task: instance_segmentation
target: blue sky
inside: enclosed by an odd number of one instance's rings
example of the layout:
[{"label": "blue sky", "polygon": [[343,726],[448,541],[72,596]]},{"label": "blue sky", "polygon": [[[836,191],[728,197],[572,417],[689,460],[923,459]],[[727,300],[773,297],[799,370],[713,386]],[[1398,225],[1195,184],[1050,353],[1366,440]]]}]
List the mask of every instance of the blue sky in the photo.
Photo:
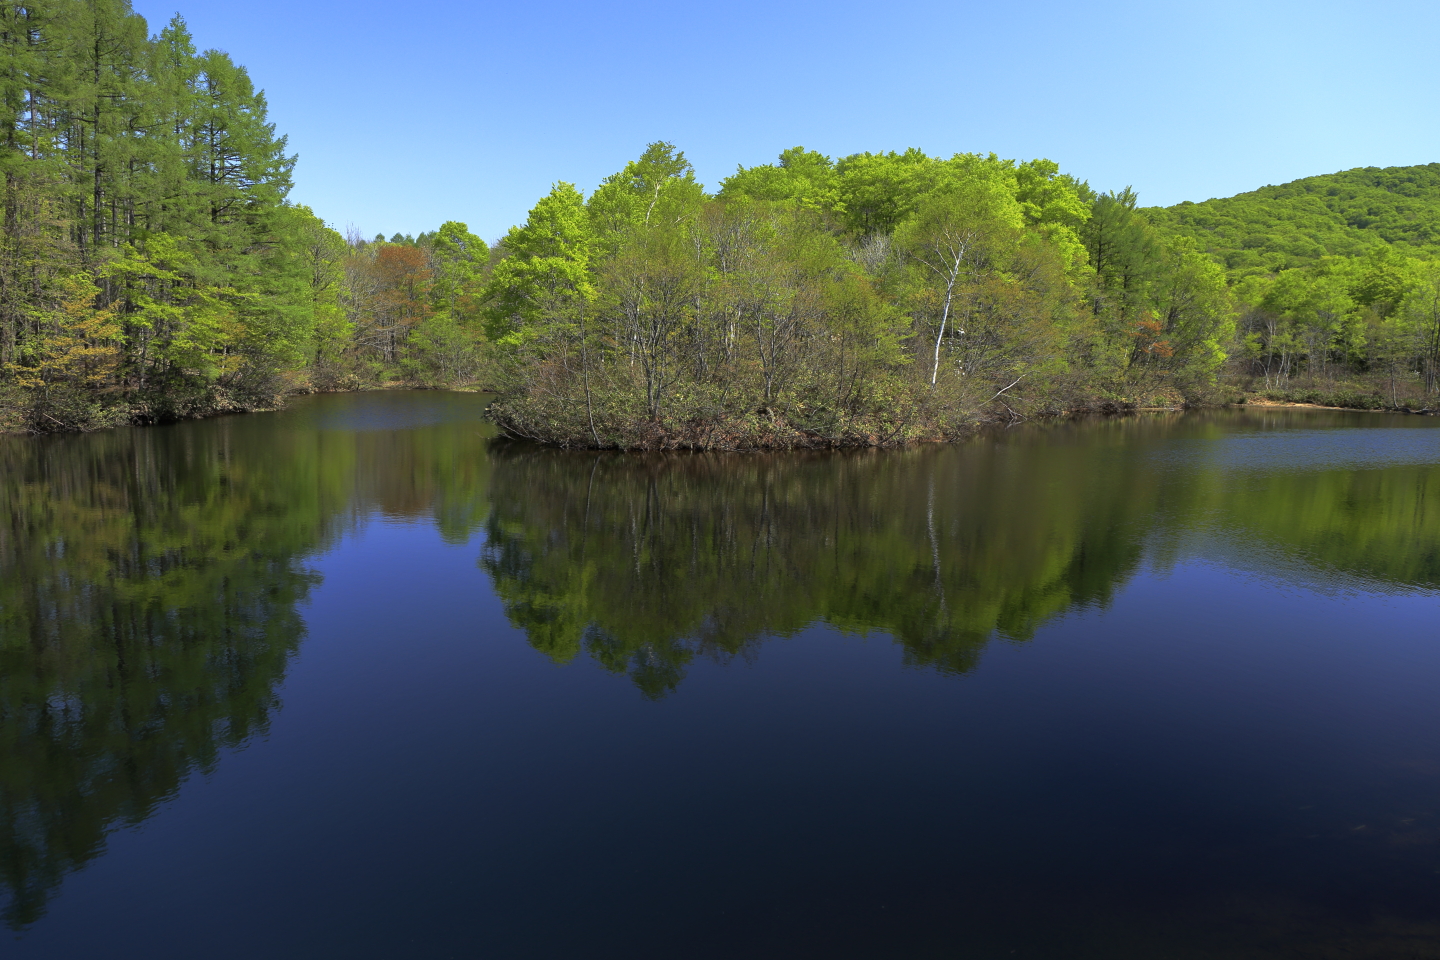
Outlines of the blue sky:
[{"label": "blue sky", "polygon": [[293,196],[342,231],[352,224],[365,235],[417,232],[456,218],[490,240],[504,234],[557,179],[589,189],[658,138],[676,143],[711,187],[741,164],[769,163],[780,150],[798,144],[835,156],[916,146],[936,155],[973,151],[1023,159],[1046,156],[1101,190],[1133,185],[1147,205],[1201,200],[1342,168],[1440,162],[1436,41],[1440,4],[1412,2],[1052,2],[729,2],[382,3],[371,0],[134,0],[155,33],[179,8],[200,46],[227,50],[268,94],[272,117],[300,157]]}]

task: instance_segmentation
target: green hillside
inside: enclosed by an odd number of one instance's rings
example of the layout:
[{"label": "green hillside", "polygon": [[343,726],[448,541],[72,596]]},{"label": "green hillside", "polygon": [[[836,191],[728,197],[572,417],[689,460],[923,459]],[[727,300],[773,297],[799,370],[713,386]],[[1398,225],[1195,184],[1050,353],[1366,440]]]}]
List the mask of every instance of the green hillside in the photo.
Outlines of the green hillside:
[{"label": "green hillside", "polygon": [[1229,197],[1150,210],[1157,224],[1195,238],[1225,265],[1233,278],[1311,264],[1324,256],[1358,256],[1387,243],[1430,256],[1440,256],[1440,163],[1403,167],[1366,167],[1306,178]]}]

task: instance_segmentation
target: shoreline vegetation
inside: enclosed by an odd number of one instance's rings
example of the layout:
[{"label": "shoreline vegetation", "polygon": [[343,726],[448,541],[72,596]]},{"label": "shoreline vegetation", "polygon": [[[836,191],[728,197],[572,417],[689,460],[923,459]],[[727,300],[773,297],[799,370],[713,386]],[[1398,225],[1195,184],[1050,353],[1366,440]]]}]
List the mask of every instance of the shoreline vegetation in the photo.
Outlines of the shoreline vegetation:
[{"label": "shoreline vegetation", "polygon": [[1048,160],[1013,161],[975,153],[936,158],[916,149],[831,158],[797,146],[706,188],[676,146],[659,141],[588,193],[561,181],[505,237],[488,244],[456,220],[417,235],[342,236],[288,196],[296,162],[246,71],[222,52],[197,50],[181,16],[155,34],[124,0],[41,0],[0,15],[0,433],[81,431],[279,407],[294,393],[367,389],[393,382],[436,389],[483,385],[498,393],[489,415],[507,434],[557,446],[633,449],[757,449],[891,445],[965,437],[981,425],[1092,412],[1259,401],[1421,411],[1440,407],[1440,165],[1346,171],[1204,203],[1145,209],[1131,189],[1101,193]]}]

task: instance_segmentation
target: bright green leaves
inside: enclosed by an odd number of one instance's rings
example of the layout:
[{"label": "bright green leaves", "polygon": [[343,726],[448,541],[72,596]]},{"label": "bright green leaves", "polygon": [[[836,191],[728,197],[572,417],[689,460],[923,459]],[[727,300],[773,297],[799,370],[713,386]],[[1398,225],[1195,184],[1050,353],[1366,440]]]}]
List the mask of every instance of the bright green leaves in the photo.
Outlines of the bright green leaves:
[{"label": "bright green leaves", "polygon": [[486,292],[490,339],[512,346],[537,333],[544,317],[568,311],[596,297],[590,268],[596,242],[582,194],[571,184],[561,182],[534,206],[524,226],[512,228],[503,242],[505,258],[496,265]]},{"label": "bright green leaves", "polygon": [[876,233],[890,233],[909,214],[913,201],[928,185],[934,161],[919,150],[911,148],[903,153],[872,154],[866,153],[846,157],[837,164],[838,182],[838,203],[843,223],[853,235],[863,236]]},{"label": "bright green leaves", "polygon": [[947,275],[955,272],[957,263],[974,267],[1005,256],[1017,241],[1024,224],[1023,210],[1003,178],[982,172],[972,177],[947,177],[934,188],[911,202],[914,212],[896,229],[895,242],[910,256],[929,269]]},{"label": "bright green leaves", "polygon": [[1060,172],[1058,165],[1048,160],[1038,159],[1016,165],[1016,198],[1020,205],[1026,221],[1035,231],[1057,247],[1063,260],[1074,270],[1083,268],[1088,260],[1082,233],[1091,215],[1090,205],[1094,195],[1088,185]]},{"label": "bright green leaves", "polygon": [[1387,348],[1382,354],[1382,358],[1394,377],[1395,366],[1417,356],[1427,395],[1440,392],[1440,267],[1432,264],[1420,274],[1407,293],[1398,310],[1385,321],[1379,338]]},{"label": "bright green leaves", "polygon": [[1222,268],[1187,238],[1176,238],[1163,243],[1160,267],[1150,292],[1152,311],[1147,321],[1137,323],[1134,333],[1136,343],[1132,350],[1153,360],[1173,359],[1171,367],[1178,368],[1190,382],[1210,382],[1225,360],[1235,333],[1235,317]]},{"label": "bright green leaves", "polygon": [[36,335],[24,344],[19,356],[5,366],[5,372],[22,388],[47,390],[59,383],[92,389],[102,387],[112,375],[119,359],[119,325],[112,310],[94,308],[101,292],[88,274],[76,273],[61,280],[57,306],[39,313],[32,318],[37,328]]},{"label": "bright green leaves", "polygon": [[282,371],[302,371],[352,329],[340,306],[341,263],[346,251],[344,240],[306,207],[286,206],[274,210],[265,220],[267,243],[252,255],[249,274],[233,274],[234,280],[248,295],[237,302],[244,321],[244,339],[240,345],[252,366],[263,366]]},{"label": "bright green leaves", "polygon": [[[1305,267],[1284,270],[1273,276],[1247,276],[1235,286],[1236,298],[1246,306],[1245,350],[1270,386],[1285,387],[1293,375],[1302,371],[1327,377],[1335,371],[1371,361],[1388,370],[1397,364],[1424,367],[1423,341],[1410,336],[1402,307],[1425,275],[1422,266],[1388,250],[1373,253],[1362,259],[1328,258]],[[1402,358],[1404,344],[1414,351]]]},{"label": "bright green leaves", "polygon": [[117,287],[119,312],[129,350],[129,362],[141,384],[156,379],[196,378],[211,382],[239,368],[243,355],[230,349],[245,336],[236,302],[241,299],[233,288],[213,286],[202,280],[198,257],[183,250],[175,239],[165,234],[153,234],[140,244],[123,247],[121,255],[107,264],[102,276]]},{"label": "bright green leaves", "polygon": [[1400,405],[1407,380],[1430,395],[1440,389],[1434,350],[1419,318],[1430,258],[1440,252],[1440,164],[1398,168],[1363,168],[1271,186],[1229,198],[1182,204],[1149,215],[1166,234],[1187,237],[1228,270],[1241,319],[1240,339],[1249,372],[1271,389],[1289,389],[1295,377],[1327,383],[1333,392],[1337,380],[1384,377],[1383,391],[1390,403]]},{"label": "bright green leaves", "polygon": [[627,164],[623,170],[606,178],[594,192],[587,205],[595,235],[604,249],[613,250],[627,234],[641,228],[679,223],[694,216],[704,196],[703,187],[695,180],[693,168],[682,152],[666,141],[649,144],[640,158]]},{"label": "bright green leaves", "polygon": [[1380,318],[1391,315],[1404,299],[1418,272],[1414,263],[1389,247],[1376,250],[1354,265],[1346,292],[1358,305],[1373,310]]},{"label": "bright green leaves", "polygon": [[1233,197],[1179,204],[1163,211],[1169,229],[1192,236],[1225,266],[1233,280],[1311,266],[1328,257],[1363,258],[1375,250],[1392,247],[1408,256],[1440,256],[1440,163],[1410,167],[1360,168],[1265,187]]},{"label": "bright green leaves", "polygon": [[485,241],[469,231],[467,224],[449,220],[428,238],[436,276],[434,292],[438,309],[445,312],[458,322],[468,322],[477,316],[481,307],[481,289],[490,252]]},{"label": "bright green leaves", "polygon": [[736,173],[722,182],[719,198],[728,200],[743,197],[774,202],[791,201],[807,209],[843,214],[844,208],[839,195],[839,176],[831,159],[819,153],[796,146],[780,153],[778,164],[738,167]]},{"label": "bright green leaves", "polygon": [[1018,165],[991,155],[958,154],[949,159],[932,158],[916,148],[898,152],[854,154],[835,163],[820,153],[797,147],[782,152],[777,163],[740,169],[722,183],[721,199],[741,197],[777,202],[788,201],[809,209],[826,212],[853,237],[890,233],[915,212],[919,198],[945,184],[980,176],[1002,179],[1023,206],[1027,221],[1058,237],[1076,231],[1088,217],[1088,187],[1059,172],[1053,161],[1037,160]]},{"label": "bright green leaves", "polygon": [[1023,230],[1023,211],[1001,170],[975,163],[968,169],[948,170],[935,187],[913,201],[914,212],[895,232],[895,243],[914,267],[917,294],[913,297],[918,313],[926,316],[934,331],[934,347],[931,355],[930,386],[937,385],[945,340],[968,335],[961,323],[972,313],[974,291],[989,267],[1003,272]]},{"label": "bright green leaves", "polygon": [[487,290],[491,338],[504,348],[511,394],[492,410],[518,436],[597,445],[708,443],[718,421],[750,439],[773,429],[778,437],[798,423],[823,436],[948,435],[983,414],[984,405],[1032,402],[1005,392],[1023,380],[1030,395],[1050,396],[1054,378],[1094,378],[1097,391],[1130,392],[1126,377],[1137,370],[1148,391],[1212,376],[1228,345],[1231,313],[1222,277],[1198,250],[1162,242],[1128,191],[1101,197],[1045,159],[1019,164],[990,155],[960,154],[941,160],[917,150],[831,159],[799,147],[784,151],[776,164],[739,169],[715,198],[706,198],[683,154],[659,142],[600,186],[586,203],[570,185],[558,185],[505,240]]}]

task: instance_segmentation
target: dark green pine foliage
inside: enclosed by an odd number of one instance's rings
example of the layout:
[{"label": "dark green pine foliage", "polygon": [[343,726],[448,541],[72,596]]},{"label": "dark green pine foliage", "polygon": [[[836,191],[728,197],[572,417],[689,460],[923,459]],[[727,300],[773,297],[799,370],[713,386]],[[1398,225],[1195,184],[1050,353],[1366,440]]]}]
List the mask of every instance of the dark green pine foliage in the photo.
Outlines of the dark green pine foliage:
[{"label": "dark green pine foliage", "polygon": [[37,429],[93,426],[130,419],[159,419],[272,404],[313,351],[319,315],[308,253],[318,220],[287,202],[295,160],[267,117],[267,102],[244,69],[222,51],[198,51],[183,19],[177,16],[154,37],[126,0],[44,0],[0,10],[0,164],[5,176],[3,229],[0,234],[0,410],[10,410],[11,425]]},{"label": "dark green pine foliage", "polygon": [[1103,194],[1094,199],[1089,220],[1083,225],[1082,234],[1097,281],[1092,299],[1096,314],[1102,314],[1107,305],[1112,306],[1122,321],[1129,319],[1136,309],[1146,281],[1155,271],[1156,238],[1148,221],[1136,208],[1137,196],[1128,186],[1120,192]]}]

